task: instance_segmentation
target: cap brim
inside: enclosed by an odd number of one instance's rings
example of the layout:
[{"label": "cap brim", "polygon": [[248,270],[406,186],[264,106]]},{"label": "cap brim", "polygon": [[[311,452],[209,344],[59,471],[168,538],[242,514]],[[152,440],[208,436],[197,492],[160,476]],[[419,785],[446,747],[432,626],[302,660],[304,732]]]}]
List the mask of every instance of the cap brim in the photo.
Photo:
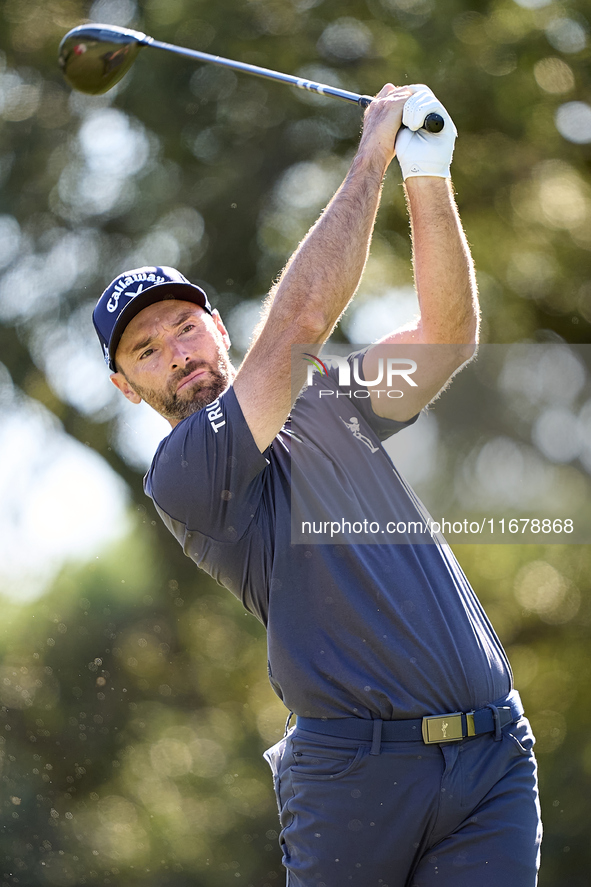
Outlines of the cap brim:
[{"label": "cap brim", "polygon": [[152,286],[144,292],[132,299],[124,308],[118,317],[112,331],[109,343],[109,353],[112,370],[115,366],[115,355],[121,338],[125,329],[132,319],[136,316],[145,308],[160,301],[164,301],[168,298],[166,293],[175,293],[171,298],[192,302],[211,314],[211,310],[205,292],[195,285],[171,282]]}]

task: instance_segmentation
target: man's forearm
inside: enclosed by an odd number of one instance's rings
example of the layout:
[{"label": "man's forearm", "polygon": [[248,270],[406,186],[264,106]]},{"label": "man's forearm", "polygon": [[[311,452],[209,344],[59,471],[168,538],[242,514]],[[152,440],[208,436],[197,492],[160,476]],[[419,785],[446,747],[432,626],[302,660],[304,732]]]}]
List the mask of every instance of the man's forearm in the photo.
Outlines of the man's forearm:
[{"label": "man's forearm", "polygon": [[464,234],[449,179],[430,177],[407,178],[406,191],[412,232],[414,273],[421,314],[419,333],[421,341],[431,343],[467,344],[478,342],[479,310],[475,274],[469,247]]},{"label": "man's forearm", "polygon": [[282,273],[271,294],[275,311],[285,315],[287,321],[292,314],[306,314],[312,329],[327,337],[357,289],[366,263],[380,198],[382,183],[386,165],[367,151],[359,150],[343,183],[322,214],[295,251]]},{"label": "man's forearm", "polygon": [[303,240],[286,266],[267,303],[267,315],[274,318],[273,329],[292,329],[299,336],[307,331],[315,337],[296,341],[321,342],[327,337],[357,289],[367,258],[381,192],[383,177],[395,154],[395,142],[400,126],[404,104],[410,94],[407,89],[386,84],[365,112],[362,136],[358,150],[345,180],[319,219]]}]

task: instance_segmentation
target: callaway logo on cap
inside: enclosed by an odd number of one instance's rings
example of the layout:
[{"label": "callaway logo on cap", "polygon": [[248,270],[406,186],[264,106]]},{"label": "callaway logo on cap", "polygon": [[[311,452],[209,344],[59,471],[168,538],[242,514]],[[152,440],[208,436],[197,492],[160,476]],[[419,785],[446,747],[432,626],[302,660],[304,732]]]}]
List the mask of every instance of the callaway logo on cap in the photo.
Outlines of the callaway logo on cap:
[{"label": "callaway logo on cap", "polygon": [[93,322],[103,349],[106,363],[112,371],[116,371],[114,359],[118,344],[125,329],[133,317],[149,305],[170,298],[193,302],[211,314],[212,310],[206,293],[199,287],[190,283],[176,268],[148,266],[125,272],[112,281],[102,294],[93,312]]}]

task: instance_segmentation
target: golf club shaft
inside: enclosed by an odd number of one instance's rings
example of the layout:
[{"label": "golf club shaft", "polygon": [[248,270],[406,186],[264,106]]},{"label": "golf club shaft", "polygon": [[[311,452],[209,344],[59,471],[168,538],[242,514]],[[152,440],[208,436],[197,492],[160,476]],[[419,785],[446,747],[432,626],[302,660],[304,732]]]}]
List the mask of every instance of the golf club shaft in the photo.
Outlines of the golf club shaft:
[{"label": "golf club shaft", "polygon": [[[365,109],[372,103],[373,99],[370,95],[363,95],[292,75],[282,73],[269,69],[246,63],[236,61],[156,40],[148,35],[142,45],[149,46],[201,61],[237,70],[267,79],[289,84],[301,89],[356,104]],[[422,127],[431,132],[440,132],[445,122],[439,114],[434,113],[427,115]]]},{"label": "golf club shaft", "polygon": [[372,101],[372,96],[362,95],[295,76],[282,73],[254,65],[236,61],[156,40],[146,35],[145,41],[141,41],[142,45],[149,46],[201,61],[237,70],[264,78],[289,84],[298,88],[357,104],[365,109]]}]

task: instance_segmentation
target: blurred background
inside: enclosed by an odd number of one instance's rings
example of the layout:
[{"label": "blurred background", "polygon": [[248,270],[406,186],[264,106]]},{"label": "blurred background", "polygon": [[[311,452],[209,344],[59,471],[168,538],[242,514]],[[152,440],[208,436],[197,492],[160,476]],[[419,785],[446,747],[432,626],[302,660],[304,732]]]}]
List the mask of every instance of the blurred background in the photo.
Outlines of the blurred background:
[{"label": "blurred background", "polygon": [[[397,437],[395,459],[431,508],[451,486],[460,504],[474,495],[502,510],[542,493],[578,503],[587,501],[590,469],[591,389],[587,348],[591,329],[591,160],[590,7],[582,0],[494,0],[473,6],[466,0],[198,0],[3,0],[0,9],[0,584],[3,617],[0,635],[0,752],[1,774],[0,885],[136,885],[273,887],[283,883],[271,775],[260,753],[281,737],[286,713],[266,682],[264,631],[256,621],[184,557],[142,493],[142,476],[167,423],[115,395],[91,323],[90,312],[104,286],[123,269],[148,264],[173,264],[206,289],[230,328],[237,362],[245,350],[268,286],[339,183],[354,152],[361,120],[357,107],[147,49],[124,81],[102,98],[73,94],[60,77],[56,48],[67,30],[88,20],[138,28],[157,38],[373,95],[386,82],[428,82],[452,114],[459,130],[453,172],[461,214],[476,262],[484,316],[483,341],[508,346],[486,381],[495,409],[464,393],[461,377],[415,429]],[[538,740],[545,830],[541,887],[588,885],[591,769],[590,546],[534,544],[453,546],[506,647]],[[364,343],[411,318],[416,311],[403,192],[395,163],[386,182],[372,253],[360,292],[335,338],[341,342]]]}]

